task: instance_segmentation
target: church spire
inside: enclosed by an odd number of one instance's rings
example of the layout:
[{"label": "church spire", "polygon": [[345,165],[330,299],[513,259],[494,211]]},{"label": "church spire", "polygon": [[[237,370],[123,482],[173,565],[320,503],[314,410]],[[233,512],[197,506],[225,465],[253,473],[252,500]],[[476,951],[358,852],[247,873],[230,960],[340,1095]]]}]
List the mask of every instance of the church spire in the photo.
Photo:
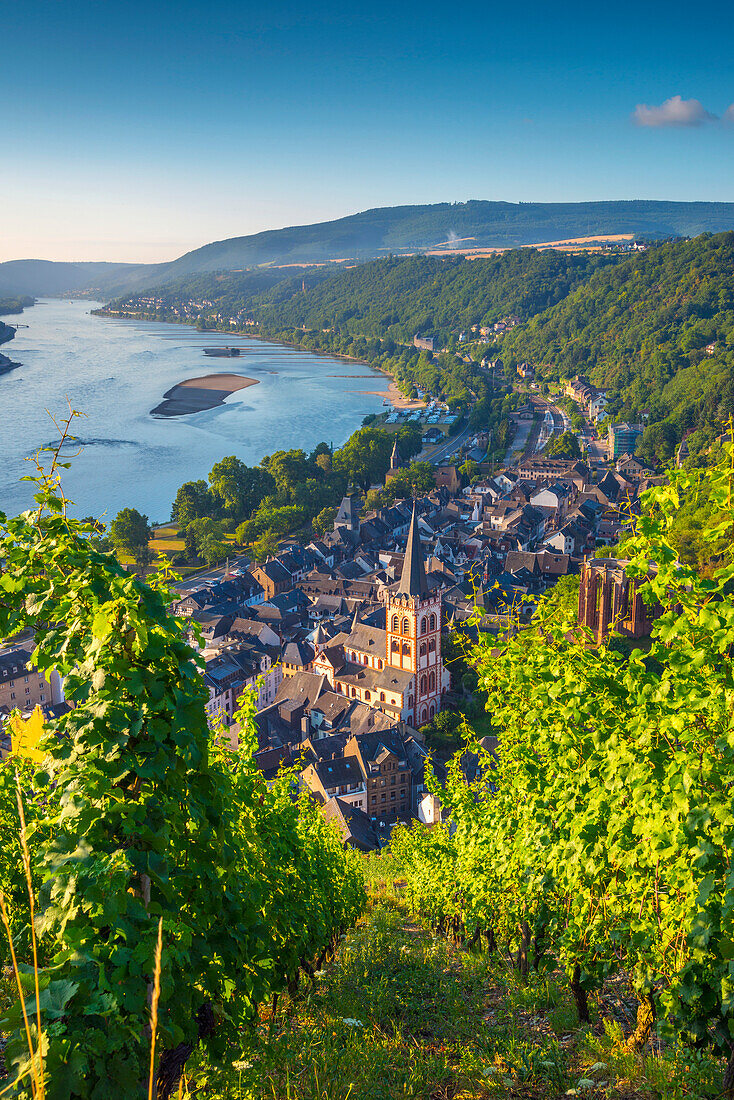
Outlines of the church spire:
[{"label": "church spire", "polygon": [[398,447],[397,436],[394,442],[390,463],[390,469],[395,470],[401,468],[402,464],[400,454]]},{"label": "church spire", "polygon": [[425,597],[428,593],[428,588],[425,571],[423,554],[418,531],[414,504],[401,578],[397,591],[401,595],[407,595],[417,597]]}]

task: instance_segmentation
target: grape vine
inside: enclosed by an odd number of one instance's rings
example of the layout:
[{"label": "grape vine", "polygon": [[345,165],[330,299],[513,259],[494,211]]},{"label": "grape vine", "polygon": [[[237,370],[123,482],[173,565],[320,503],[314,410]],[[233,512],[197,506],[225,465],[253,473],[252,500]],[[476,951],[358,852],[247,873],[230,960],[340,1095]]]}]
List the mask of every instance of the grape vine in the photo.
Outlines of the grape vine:
[{"label": "grape vine", "polygon": [[[94,528],[67,517],[57,454],[50,470],[37,475],[36,510],[11,519],[0,515],[0,638],[11,638],[30,628],[35,634],[34,666],[62,673],[72,710],[48,727],[42,746],[47,755],[40,770],[23,764],[20,775],[37,896],[37,919],[42,965],[39,976],[42,1037],[32,1033],[36,1049],[42,1040],[46,1098],[53,1100],[147,1095],[151,991],[159,920],[163,930],[160,994],[157,1006],[157,1096],[169,1097],[194,1046],[203,1041],[218,1057],[232,1056],[240,1029],[251,1025],[262,1002],[291,987],[319,961],[364,908],[365,892],[359,857],[343,850],[340,839],[309,800],[297,797],[293,777],[286,773],[269,786],[253,764],[253,703],[245,696],[239,714],[243,738],[235,751],[213,739],[204,710],[207,696],[198,656],[185,640],[184,624],[166,611],[172,597],[163,574],[144,583],[90,543]],[[16,948],[27,963],[28,903],[17,858],[16,765],[12,758],[0,767],[0,813],[4,850],[0,855],[0,888],[7,897]],[[0,1021],[8,1040],[5,1056],[14,1097],[32,1097],[31,1064],[19,1002]],[[28,986],[27,1015],[34,1020],[36,997]]]},{"label": "grape vine", "polygon": [[696,474],[674,469],[667,484],[644,493],[643,510],[626,548],[629,574],[643,581],[643,599],[663,606],[649,646],[623,655],[612,642],[594,646],[571,617],[559,613],[552,599],[539,601],[533,629],[504,637],[499,651],[481,642],[474,655],[499,743],[496,757],[483,752],[483,778],[469,785],[455,762],[443,789],[436,788],[452,822],[427,832],[415,827],[393,833],[393,849],[405,867],[410,903],[445,931],[473,938],[487,934],[513,952],[521,974],[551,955],[566,968],[581,1019],[586,1011],[586,994],[615,971],[629,973],[639,997],[638,1028],[629,1040],[631,1049],[642,1044],[656,1015],[662,1028],[692,1046],[713,1048],[730,1060],[725,1087],[734,1096],[734,804],[734,748],[732,654],[734,643],[734,444],[707,474],[719,517],[705,536],[723,552],[709,581],[679,561],[668,537],[679,509],[696,489]]}]

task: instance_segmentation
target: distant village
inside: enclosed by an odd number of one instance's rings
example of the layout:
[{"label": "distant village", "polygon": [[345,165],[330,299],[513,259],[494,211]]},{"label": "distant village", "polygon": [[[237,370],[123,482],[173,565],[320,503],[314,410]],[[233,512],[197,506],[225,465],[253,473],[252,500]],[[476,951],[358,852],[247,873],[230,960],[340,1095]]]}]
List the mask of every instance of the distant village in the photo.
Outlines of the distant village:
[{"label": "distant village", "polygon": [[[385,846],[394,823],[415,818],[430,825],[440,818],[441,806],[426,784],[427,743],[424,729],[444,708],[452,708],[458,687],[442,654],[442,641],[452,629],[475,641],[479,634],[521,629],[532,617],[533,599],[570,574],[580,574],[579,618],[600,639],[611,627],[637,638],[650,630],[648,615],[616,561],[594,559],[597,548],[616,544],[639,509],[639,496],[654,474],[634,454],[634,438],[612,467],[592,469],[585,462],[534,455],[498,472],[486,461],[466,488],[455,464],[435,466],[435,488],[420,498],[361,513],[357,495],[343,498],[330,532],[305,544],[288,540],[269,561],[221,571],[218,581],[183,580],[171,610],[189,622],[188,636],[203,660],[210,721],[234,747],[240,735],[235,716],[242,693],[249,688],[256,700],[257,764],[267,778],[283,767],[295,767],[300,787],[307,789],[341,831],[345,843],[367,852]],[[49,718],[67,709],[59,677],[48,680],[29,667],[32,646],[19,644],[0,653],[0,730],[12,708],[28,714],[38,704]],[[591,409],[597,395],[579,390],[574,398]],[[0,759],[11,750],[8,728],[0,734]],[[401,462],[395,447],[388,479],[399,473]],[[466,767],[477,764],[464,754]]]}]

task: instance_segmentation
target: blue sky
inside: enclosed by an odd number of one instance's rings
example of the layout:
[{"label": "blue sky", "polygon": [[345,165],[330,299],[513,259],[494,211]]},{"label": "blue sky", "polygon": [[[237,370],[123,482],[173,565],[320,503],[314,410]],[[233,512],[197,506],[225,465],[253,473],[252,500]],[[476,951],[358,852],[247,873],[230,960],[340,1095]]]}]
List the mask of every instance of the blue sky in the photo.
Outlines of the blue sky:
[{"label": "blue sky", "polygon": [[200,2],[80,0],[27,0],[0,6],[3,169],[0,175],[0,260],[32,256],[54,259],[167,260],[208,241],[290,224],[324,220],[376,206],[483,198],[522,201],[646,198],[734,200],[734,110],[724,117],[734,98],[734,5],[716,2],[697,8],[653,2],[597,7],[589,3],[372,3]]}]

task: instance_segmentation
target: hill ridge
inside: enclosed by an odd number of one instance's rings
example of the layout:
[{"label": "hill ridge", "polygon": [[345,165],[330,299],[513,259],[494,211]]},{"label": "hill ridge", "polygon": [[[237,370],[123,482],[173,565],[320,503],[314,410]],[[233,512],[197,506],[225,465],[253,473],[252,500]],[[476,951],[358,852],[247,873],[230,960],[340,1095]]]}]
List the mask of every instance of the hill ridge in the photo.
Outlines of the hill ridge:
[{"label": "hill ridge", "polygon": [[566,203],[512,203],[505,200],[472,199],[462,202],[375,207],[336,219],[277,228],[210,242],[187,252],[168,264],[113,264],[108,272],[103,264],[62,264],[54,261],[14,260],[0,264],[0,292],[32,294],[90,292],[113,296],[199,272],[236,270],[267,264],[322,263],[347,258],[363,261],[392,251],[432,248],[447,241],[452,233],[461,238],[472,237],[479,246],[509,248],[596,234],[628,233],[656,239],[734,229],[734,203],[726,202],[630,199]]}]

